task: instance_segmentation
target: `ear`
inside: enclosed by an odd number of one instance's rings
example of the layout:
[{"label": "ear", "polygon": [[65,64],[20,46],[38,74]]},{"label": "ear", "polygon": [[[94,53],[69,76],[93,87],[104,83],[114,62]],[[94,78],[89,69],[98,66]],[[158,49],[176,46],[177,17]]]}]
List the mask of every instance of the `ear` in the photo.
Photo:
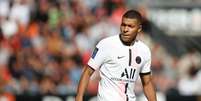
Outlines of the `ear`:
[{"label": "ear", "polygon": [[140,25],[138,31],[138,33],[142,31],[142,25]]}]

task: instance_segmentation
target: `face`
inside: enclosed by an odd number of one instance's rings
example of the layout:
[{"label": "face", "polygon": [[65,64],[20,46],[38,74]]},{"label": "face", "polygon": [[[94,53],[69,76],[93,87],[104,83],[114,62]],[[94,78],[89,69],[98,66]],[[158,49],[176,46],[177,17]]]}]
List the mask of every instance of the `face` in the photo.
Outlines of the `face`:
[{"label": "face", "polygon": [[122,41],[126,43],[132,43],[135,39],[137,35],[137,32],[138,34],[141,30],[141,26],[140,22],[136,19],[128,18],[123,18],[122,21],[120,28],[121,34],[120,33],[121,39]]}]

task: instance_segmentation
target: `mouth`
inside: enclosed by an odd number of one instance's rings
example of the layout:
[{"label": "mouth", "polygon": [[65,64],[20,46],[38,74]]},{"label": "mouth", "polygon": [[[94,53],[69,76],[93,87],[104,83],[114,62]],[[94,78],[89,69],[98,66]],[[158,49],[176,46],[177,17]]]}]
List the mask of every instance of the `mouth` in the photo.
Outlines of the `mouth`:
[{"label": "mouth", "polygon": [[129,38],[130,36],[124,33],[122,33],[121,36],[125,38]]},{"label": "mouth", "polygon": [[123,44],[128,45],[130,45],[130,39],[129,35],[121,34],[120,35],[120,40],[121,40]]}]

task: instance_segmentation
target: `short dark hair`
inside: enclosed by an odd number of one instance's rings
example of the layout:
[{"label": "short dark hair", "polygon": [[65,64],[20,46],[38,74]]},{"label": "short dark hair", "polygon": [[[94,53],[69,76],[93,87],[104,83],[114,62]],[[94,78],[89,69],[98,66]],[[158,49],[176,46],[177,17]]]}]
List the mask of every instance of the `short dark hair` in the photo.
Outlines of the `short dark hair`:
[{"label": "short dark hair", "polygon": [[128,11],[124,13],[122,18],[127,18],[136,19],[140,21],[141,24],[142,22],[142,16],[141,15],[138,11],[134,10],[128,10]]}]

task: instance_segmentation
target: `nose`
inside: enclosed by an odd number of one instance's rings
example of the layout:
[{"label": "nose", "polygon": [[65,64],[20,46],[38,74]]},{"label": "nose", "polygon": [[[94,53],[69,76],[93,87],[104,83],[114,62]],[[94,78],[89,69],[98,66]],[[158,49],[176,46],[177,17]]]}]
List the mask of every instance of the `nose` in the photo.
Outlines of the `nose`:
[{"label": "nose", "polygon": [[124,29],[124,32],[128,32],[129,30],[130,29],[126,26]]}]

